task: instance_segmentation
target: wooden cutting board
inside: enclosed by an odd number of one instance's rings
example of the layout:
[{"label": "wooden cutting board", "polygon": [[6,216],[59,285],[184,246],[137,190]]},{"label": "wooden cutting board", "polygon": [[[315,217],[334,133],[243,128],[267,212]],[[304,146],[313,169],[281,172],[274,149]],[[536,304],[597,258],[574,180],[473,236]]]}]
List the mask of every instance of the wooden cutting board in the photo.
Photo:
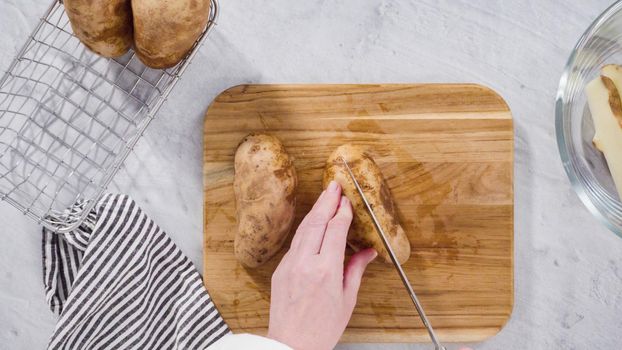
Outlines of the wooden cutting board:
[{"label": "wooden cutting board", "polygon": [[[404,267],[436,331],[443,341],[480,341],[497,333],[511,316],[513,302],[513,129],[510,111],[502,98],[490,89],[477,85],[418,84],[414,85],[244,85],[233,87],[218,96],[206,112],[204,134],[204,282],[218,309],[234,332],[266,333],[268,325],[271,275],[285,250],[259,269],[247,270],[237,263],[233,253],[233,241],[236,230],[235,204],[232,184],[234,152],[241,139],[250,132],[265,132],[278,136],[294,159],[299,179],[297,195],[296,227],[322,190],[321,181],[325,160],[336,147],[347,142],[366,145],[371,148],[394,196],[403,226],[411,241],[413,254]],[[363,280],[357,305],[342,342],[393,342],[430,341],[393,266],[374,261],[369,267]]]}]

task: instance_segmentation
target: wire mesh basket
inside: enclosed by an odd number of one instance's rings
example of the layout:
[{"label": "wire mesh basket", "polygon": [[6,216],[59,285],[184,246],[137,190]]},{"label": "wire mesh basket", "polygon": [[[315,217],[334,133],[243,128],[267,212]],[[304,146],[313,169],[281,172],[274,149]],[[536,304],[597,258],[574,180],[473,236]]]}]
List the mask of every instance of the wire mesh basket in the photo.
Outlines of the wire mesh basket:
[{"label": "wire mesh basket", "polygon": [[208,25],[188,55],[175,67],[164,70],[151,69],[142,64],[133,51],[114,59],[101,57],[91,52],[73,35],[69,21],[61,1],[57,0],[50,7],[0,81],[0,199],[4,200],[52,231],[67,232],[76,229],[90,212],[165,100],[215,23],[218,12],[218,0],[211,0],[211,10]]}]

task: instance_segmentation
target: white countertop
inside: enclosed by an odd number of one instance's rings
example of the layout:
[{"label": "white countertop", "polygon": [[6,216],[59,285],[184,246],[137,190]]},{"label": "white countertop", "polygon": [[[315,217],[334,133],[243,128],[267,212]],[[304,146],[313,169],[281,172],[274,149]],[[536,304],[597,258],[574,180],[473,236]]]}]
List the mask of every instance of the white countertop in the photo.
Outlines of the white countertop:
[{"label": "white countertop", "polygon": [[[570,1],[534,0],[524,1],[350,0],[328,1],[320,0],[222,1],[219,23],[113,183],[111,190],[130,194],[163,227],[201,270],[202,260],[202,117],[209,103],[222,89],[242,83],[477,82],[496,89],[510,105],[515,119],[515,304],[512,318],[500,334],[480,344],[471,344],[477,349],[619,349],[622,318],[622,240],[608,231],[587,212],[571,188],[558,157],[554,126],[554,99],[562,69],[574,44],[590,23],[610,4],[610,0]],[[54,326],[55,318],[45,304],[43,295],[39,228],[6,203],[0,203],[0,349],[43,349]],[[51,0],[0,0],[0,72],[5,70]],[[430,345],[349,345],[338,349],[431,349]]]}]

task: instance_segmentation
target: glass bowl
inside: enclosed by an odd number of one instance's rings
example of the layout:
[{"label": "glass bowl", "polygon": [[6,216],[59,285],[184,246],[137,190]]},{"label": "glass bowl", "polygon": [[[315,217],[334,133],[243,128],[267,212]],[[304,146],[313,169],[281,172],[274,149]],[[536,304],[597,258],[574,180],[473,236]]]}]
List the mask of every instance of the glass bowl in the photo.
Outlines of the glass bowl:
[{"label": "glass bowl", "polygon": [[597,18],[582,36],[572,52],[560,81],[555,104],[555,127],[557,134],[557,143],[563,164],[573,187],[587,208],[610,229],[622,238],[622,206],[603,154],[595,148],[591,141],[594,136],[594,128],[585,93],[585,85],[599,75],[601,66],[611,63],[622,64],[622,1],[618,1]]},{"label": "glass bowl", "polygon": [[560,81],[556,99],[556,131],[559,150],[563,164],[573,187],[586,207],[612,231],[622,238],[622,204],[618,195],[603,155],[592,144],[594,129],[585,91],[585,85],[598,76],[601,66],[611,63],[622,64],[622,1],[618,1],[596,19],[578,41],[568,61]]}]

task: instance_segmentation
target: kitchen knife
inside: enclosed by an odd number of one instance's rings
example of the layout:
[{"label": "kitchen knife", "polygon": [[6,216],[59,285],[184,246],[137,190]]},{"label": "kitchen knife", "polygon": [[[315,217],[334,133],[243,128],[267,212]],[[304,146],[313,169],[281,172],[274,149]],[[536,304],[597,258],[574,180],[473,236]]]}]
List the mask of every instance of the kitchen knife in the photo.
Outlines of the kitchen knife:
[{"label": "kitchen knife", "polygon": [[447,350],[440,343],[410,283],[404,271],[399,263],[383,229],[380,224],[360,185],[357,180],[352,170],[345,159],[346,158],[340,157],[344,165],[366,207],[371,217],[375,227],[382,241],[384,246],[388,253],[392,262],[396,268],[404,285],[405,286],[416,309],[432,341],[435,346],[435,350]]}]

